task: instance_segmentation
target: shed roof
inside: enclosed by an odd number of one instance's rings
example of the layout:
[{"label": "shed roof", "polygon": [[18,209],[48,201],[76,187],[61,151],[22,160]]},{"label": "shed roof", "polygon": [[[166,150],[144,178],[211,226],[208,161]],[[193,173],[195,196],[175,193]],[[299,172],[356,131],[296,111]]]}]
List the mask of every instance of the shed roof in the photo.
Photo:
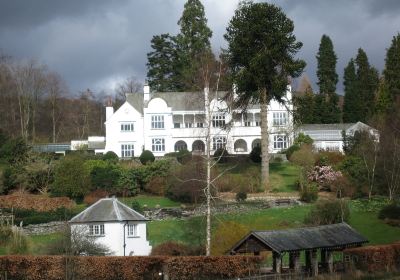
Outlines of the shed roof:
[{"label": "shed roof", "polygon": [[125,221],[149,221],[144,216],[122,203],[115,198],[103,198],[98,201],[74,217],[70,221],[70,223],[76,223],[99,222]]},{"label": "shed roof", "polygon": [[280,253],[285,252],[305,250],[324,248],[330,249],[338,248],[342,248],[360,245],[369,241],[346,223],[338,223],[340,224],[325,225],[314,227],[301,228],[284,230],[262,231],[253,231],[235,245],[231,250],[231,252],[243,252],[243,246],[249,238],[255,238],[263,244],[267,249]]},{"label": "shed roof", "polygon": [[300,131],[304,131],[323,130],[336,130],[341,131],[345,130],[345,131],[356,124],[357,123],[335,123],[331,124],[304,124],[300,126],[299,126],[298,130]]}]

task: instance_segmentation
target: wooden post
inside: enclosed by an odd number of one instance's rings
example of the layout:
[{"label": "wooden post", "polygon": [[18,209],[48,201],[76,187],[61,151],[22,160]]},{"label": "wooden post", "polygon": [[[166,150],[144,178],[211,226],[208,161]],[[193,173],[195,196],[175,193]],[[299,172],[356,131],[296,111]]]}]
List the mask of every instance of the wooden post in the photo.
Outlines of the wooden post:
[{"label": "wooden post", "polygon": [[327,249],[321,249],[320,253],[321,255],[321,264],[323,269],[326,270],[327,270]]},{"label": "wooden post", "polygon": [[326,253],[326,257],[328,273],[333,273],[334,269],[333,264],[333,251],[329,250],[328,249]]},{"label": "wooden post", "polygon": [[318,274],[318,259],[317,250],[312,250],[310,255],[311,255],[311,275],[313,276],[317,276]]},{"label": "wooden post", "polygon": [[300,272],[301,268],[300,257],[300,251],[296,251],[294,252],[290,252],[289,255],[289,267],[292,271],[293,269],[295,273],[296,273]]},{"label": "wooden post", "polygon": [[274,252],[273,253],[273,270],[277,273],[281,273],[282,263],[282,258],[281,254]]},{"label": "wooden post", "polygon": [[311,271],[311,251],[307,250],[306,252],[305,250],[305,259],[306,271],[309,272]]}]

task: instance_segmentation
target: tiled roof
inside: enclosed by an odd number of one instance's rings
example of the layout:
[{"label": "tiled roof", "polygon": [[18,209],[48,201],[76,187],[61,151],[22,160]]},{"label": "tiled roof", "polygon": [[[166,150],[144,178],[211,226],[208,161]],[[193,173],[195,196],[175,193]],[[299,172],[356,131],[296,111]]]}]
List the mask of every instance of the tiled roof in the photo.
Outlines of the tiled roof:
[{"label": "tiled roof", "polygon": [[70,220],[70,223],[76,223],[99,222],[122,221],[149,221],[144,216],[122,203],[115,198],[105,198],[100,200],[77,215]]}]

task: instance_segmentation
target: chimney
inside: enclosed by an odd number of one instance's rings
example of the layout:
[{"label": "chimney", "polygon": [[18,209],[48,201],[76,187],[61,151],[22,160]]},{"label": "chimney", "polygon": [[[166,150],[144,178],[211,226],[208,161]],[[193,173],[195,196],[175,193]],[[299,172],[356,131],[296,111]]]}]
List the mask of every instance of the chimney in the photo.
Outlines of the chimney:
[{"label": "chimney", "polygon": [[144,85],[144,89],[143,87],[144,93],[144,101],[146,102],[150,100],[150,85],[149,87],[147,80]]},{"label": "chimney", "polygon": [[106,121],[108,121],[113,114],[114,113],[114,109],[113,109],[111,97],[110,96],[106,104]]}]

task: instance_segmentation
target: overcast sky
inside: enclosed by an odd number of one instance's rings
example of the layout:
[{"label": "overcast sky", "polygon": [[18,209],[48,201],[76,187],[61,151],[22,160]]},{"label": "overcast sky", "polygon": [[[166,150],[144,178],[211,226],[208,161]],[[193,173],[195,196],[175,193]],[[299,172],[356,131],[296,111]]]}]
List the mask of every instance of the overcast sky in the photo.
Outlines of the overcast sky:
[{"label": "overcast sky", "polygon": [[[182,13],[185,0],[27,0],[0,0],[0,50],[5,54],[13,56],[16,60],[35,59],[61,74],[68,84],[71,91],[75,92],[89,88],[95,91],[104,90],[111,93],[116,84],[130,76],[136,76],[139,81],[143,82],[146,76],[146,55],[150,50],[150,41],[153,35],[164,33],[176,34],[178,30],[177,22]],[[298,56],[308,62],[305,72],[311,79],[316,91],[316,55],[321,37],[324,33],[331,37],[338,59],[337,71],[340,77],[338,92],[342,92],[342,83],[343,69],[351,57],[355,56],[358,48],[362,47],[367,53],[371,63],[382,72],[386,50],[389,46],[393,36],[400,32],[400,0],[285,0],[279,1],[271,1],[280,6],[294,22],[296,37],[305,44]],[[238,0],[203,0],[209,27],[213,30],[212,47],[216,52],[227,45],[223,38],[226,27],[238,4]]]}]

